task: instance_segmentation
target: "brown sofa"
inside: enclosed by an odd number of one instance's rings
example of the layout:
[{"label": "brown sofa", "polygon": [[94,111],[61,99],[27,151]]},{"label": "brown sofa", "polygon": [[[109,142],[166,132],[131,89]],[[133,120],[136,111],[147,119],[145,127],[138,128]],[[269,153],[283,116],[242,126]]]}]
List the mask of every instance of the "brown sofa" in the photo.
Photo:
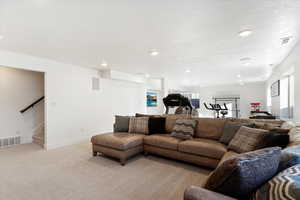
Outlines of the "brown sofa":
[{"label": "brown sofa", "polygon": [[[227,146],[218,141],[222,135],[226,121],[255,122],[255,120],[241,119],[231,119],[195,118],[198,122],[198,123],[193,140],[185,140],[185,141],[172,137],[170,133],[172,132],[176,119],[184,117],[185,118],[190,118],[189,116],[183,115],[166,115],[166,128],[167,134],[163,134],[159,133],[151,135],[148,135],[118,132],[119,133],[109,133],[96,135],[92,137],[91,141],[93,145],[93,155],[95,156],[99,153],[119,159],[122,165],[124,165],[127,159],[135,155],[143,152],[146,154],[154,154],[195,164],[215,169],[220,162],[220,161],[233,153],[227,150]],[[279,127],[284,121],[270,120],[266,121],[262,120],[258,120],[258,122],[271,124]]]},{"label": "brown sofa", "polygon": [[[184,195],[184,200],[237,200],[237,199],[218,193],[211,191],[208,190],[198,186],[190,186],[185,190]],[[281,127],[285,129],[289,129],[290,142],[288,146],[288,147],[295,146],[300,146],[300,129],[297,125],[297,127],[292,123],[285,123],[281,122],[282,126]],[[230,158],[234,156],[238,155],[238,153],[231,151],[229,151],[225,153],[220,162],[219,165]],[[261,120],[257,122],[269,123],[267,122],[269,121],[263,121]],[[239,120],[244,122],[248,120],[246,120]]]},{"label": "brown sofa", "polygon": [[[145,135],[137,133],[124,133],[124,132],[100,134],[92,137],[91,141],[93,145],[93,154],[95,157],[99,153],[119,159],[122,165],[124,165],[127,159],[135,155],[143,152],[146,154],[155,154],[207,167],[214,169],[223,162],[233,156],[238,155],[238,153],[232,151],[228,151],[226,145],[222,144],[219,140],[222,135],[225,124],[228,121],[246,123],[258,123],[268,125],[274,127],[281,127],[285,121],[275,120],[264,120],[242,119],[231,118],[223,119],[201,118],[195,118],[198,122],[195,134],[193,140],[180,140],[170,136],[177,118],[190,118],[189,116],[183,115],[165,115],[166,119],[166,128],[167,134],[163,134],[159,133],[151,135]],[[197,186],[191,186],[186,189],[184,196],[184,200],[232,200],[233,198],[225,196],[221,194],[210,191]],[[299,132],[295,130],[295,126],[291,125],[285,126],[285,130],[287,128],[291,130],[290,133],[291,145],[300,145],[300,139]]]}]

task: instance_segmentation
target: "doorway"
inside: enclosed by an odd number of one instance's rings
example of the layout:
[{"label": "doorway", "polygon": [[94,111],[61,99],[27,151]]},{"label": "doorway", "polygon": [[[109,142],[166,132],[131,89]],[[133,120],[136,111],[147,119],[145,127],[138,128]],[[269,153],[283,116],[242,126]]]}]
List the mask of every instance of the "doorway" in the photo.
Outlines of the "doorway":
[{"label": "doorway", "polygon": [[1,120],[0,129],[2,130],[0,134],[0,148],[21,144],[34,143],[43,147],[45,143],[45,73],[39,72],[2,66],[0,66],[0,122]]}]

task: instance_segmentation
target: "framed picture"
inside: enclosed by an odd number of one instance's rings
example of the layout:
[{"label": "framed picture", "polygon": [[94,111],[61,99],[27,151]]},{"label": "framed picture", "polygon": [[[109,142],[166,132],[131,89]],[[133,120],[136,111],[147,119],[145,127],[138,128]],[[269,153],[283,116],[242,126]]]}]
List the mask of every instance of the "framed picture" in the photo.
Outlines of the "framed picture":
[{"label": "framed picture", "polygon": [[280,80],[279,80],[275,82],[271,85],[271,96],[274,97],[280,96]]},{"label": "framed picture", "polygon": [[191,99],[191,104],[195,107],[193,108],[199,109],[200,107],[200,99]]},{"label": "framed picture", "polygon": [[147,92],[147,107],[157,107],[157,92]]}]

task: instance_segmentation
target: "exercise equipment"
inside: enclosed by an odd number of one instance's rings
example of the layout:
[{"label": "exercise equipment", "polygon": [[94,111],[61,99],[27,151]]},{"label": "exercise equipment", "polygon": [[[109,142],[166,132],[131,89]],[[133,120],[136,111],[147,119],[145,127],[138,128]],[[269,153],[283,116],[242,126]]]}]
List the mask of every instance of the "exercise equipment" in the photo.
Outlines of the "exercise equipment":
[{"label": "exercise equipment", "polygon": [[163,98],[163,102],[166,108],[165,114],[169,114],[169,108],[179,107],[175,110],[175,114],[189,114],[195,116],[199,115],[198,114],[198,111],[193,107],[191,101],[186,97],[180,94],[175,94],[175,93],[173,94],[169,94],[167,97]]},{"label": "exercise equipment", "polygon": [[249,119],[276,119],[276,117],[270,113],[266,111],[251,111],[251,113],[249,117]]},{"label": "exercise equipment", "polygon": [[260,110],[261,108],[261,103],[257,102],[252,102],[254,103],[250,103],[251,110],[249,118],[252,119],[276,119],[276,117],[270,113],[266,111],[262,111]]},{"label": "exercise equipment", "polygon": [[169,108],[178,107],[180,107],[176,109],[179,110],[176,112],[175,110],[175,114],[179,114],[183,114],[185,113],[180,113],[180,110],[187,112],[189,113],[187,114],[191,114],[191,112],[193,108],[191,104],[191,103],[188,98],[183,96],[184,95],[178,94],[169,94],[167,97],[163,98],[163,102],[166,108],[166,110],[165,114],[169,114]]},{"label": "exercise equipment", "polygon": [[256,112],[260,112],[261,104],[258,102],[252,102],[254,103],[250,103],[251,109],[251,111]]},{"label": "exercise equipment", "polygon": [[223,107],[219,104],[208,104],[211,106],[209,107],[205,102],[204,105],[207,110],[211,110],[215,112],[217,114],[217,118],[220,118],[220,112],[222,116],[222,118],[225,118],[228,113],[228,109],[225,103],[224,102],[224,107]]}]

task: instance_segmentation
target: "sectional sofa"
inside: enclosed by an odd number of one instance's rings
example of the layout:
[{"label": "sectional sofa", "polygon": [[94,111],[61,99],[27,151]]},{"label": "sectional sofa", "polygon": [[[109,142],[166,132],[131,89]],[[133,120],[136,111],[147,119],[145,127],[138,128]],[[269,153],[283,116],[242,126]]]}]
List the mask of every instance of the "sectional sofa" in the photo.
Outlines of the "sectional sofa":
[{"label": "sectional sofa", "polygon": [[144,152],[144,154],[154,154],[199,165],[213,169],[217,167],[219,163],[231,156],[238,154],[232,151],[227,151],[227,146],[220,142],[219,141],[222,135],[225,124],[228,121],[247,123],[254,123],[254,122],[266,124],[276,127],[280,127],[284,121],[276,120],[261,120],[239,119],[230,118],[226,119],[200,118],[193,118],[198,121],[198,123],[193,140],[181,140],[170,136],[172,131],[178,118],[191,118],[191,117],[184,115],[166,115],[166,123],[165,125],[167,133],[158,133],[150,135],[146,135],[138,133],[117,132],[100,134],[92,137],[91,140],[93,147],[93,155],[97,157],[98,153],[119,159],[121,164],[124,165],[129,158],[137,154]]},{"label": "sectional sofa", "polygon": [[[101,134],[93,136],[91,140],[93,148],[93,155],[96,156],[100,153],[101,154],[119,159],[123,166],[129,158],[139,153],[150,154],[154,154],[174,159],[179,160],[214,169],[227,160],[240,154],[230,150],[227,150],[227,146],[219,141],[225,129],[225,124],[228,122],[238,122],[242,124],[259,124],[263,127],[289,129],[290,142],[288,146],[300,145],[300,137],[299,128],[298,128],[292,124],[279,120],[263,120],[243,119],[229,118],[223,119],[201,118],[194,118],[184,115],[164,115],[166,119],[165,125],[166,133],[159,133],[148,135],[137,133],[117,132]],[[172,131],[178,118],[190,118],[198,121],[193,139],[189,140],[181,140],[171,136]],[[233,200],[234,198],[202,188],[198,186],[190,186],[185,191],[184,196],[184,200]]]}]

